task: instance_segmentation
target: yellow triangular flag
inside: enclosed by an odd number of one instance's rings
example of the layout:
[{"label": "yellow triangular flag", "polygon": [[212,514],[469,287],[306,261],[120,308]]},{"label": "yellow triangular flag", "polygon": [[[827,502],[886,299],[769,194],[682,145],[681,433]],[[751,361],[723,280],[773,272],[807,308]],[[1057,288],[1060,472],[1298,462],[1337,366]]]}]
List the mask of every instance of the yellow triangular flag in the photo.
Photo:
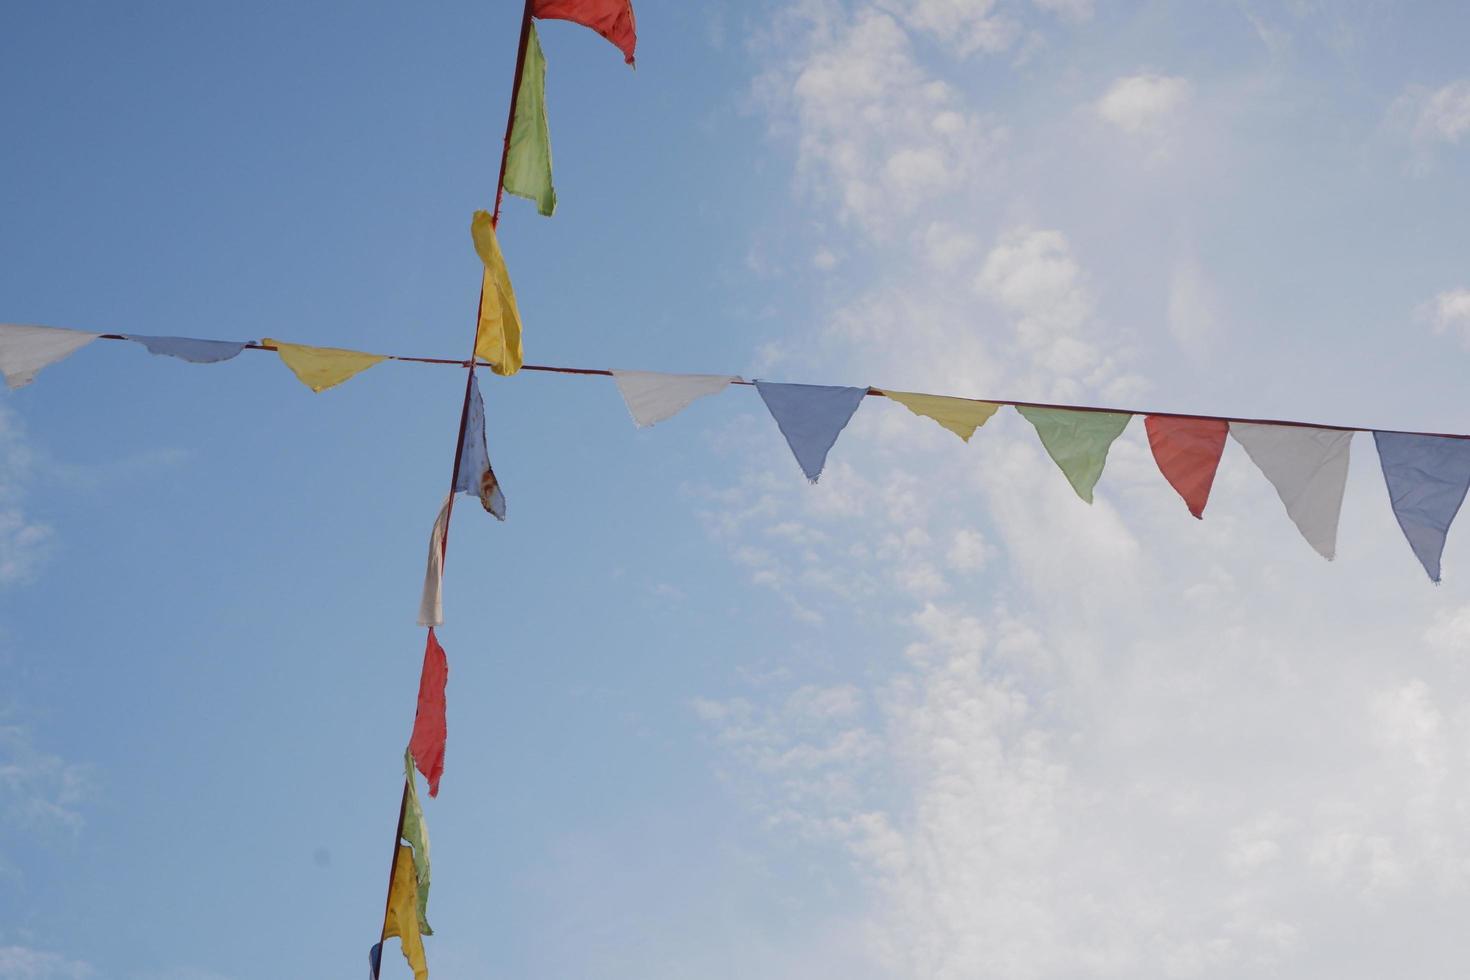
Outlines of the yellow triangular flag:
[{"label": "yellow triangular flag", "polygon": [[300,380],[315,392],[320,392],[344,381],[386,359],[385,356],[344,349],[316,347],[286,343],[266,337],[262,342],[264,346],[274,346],[282,360]]},{"label": "yellow triangular flag", "polygon": [[976,429],[984,425],[1002,406],[996,403],[946,396],[885,390],[881,392],[889,398],[898,402],[915,414],[930,418],[968,442]]},{"label": "yellow triangular flag", "polygon": [[383,932],[384,940],[399,936],[404,956],[414,973],[415,980],[427,980],[428,972],[418,921],[418,901],[414,855],[411,847],[400,844],[394,868]]},{"label": "yellow triangular flag", "polygon": [[508,272],[497,239],[491,215],[484,211],[475,211],[471,229],[476,250],[484,266],[475,352],[477,357],[490,363],[495,374],[508,376],[517,372],[523,364],[522,326]]}]

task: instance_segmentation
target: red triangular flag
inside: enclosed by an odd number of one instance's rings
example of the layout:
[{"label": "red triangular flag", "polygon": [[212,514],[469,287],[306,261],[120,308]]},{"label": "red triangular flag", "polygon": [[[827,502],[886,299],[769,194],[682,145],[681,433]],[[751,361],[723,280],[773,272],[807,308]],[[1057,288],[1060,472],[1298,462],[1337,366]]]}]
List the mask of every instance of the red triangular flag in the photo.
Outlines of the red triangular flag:
[{"label": "red triangular flag", "polygon": [[1183,499],[1193,516],[1200,519],[1207,502],[1229,429],[1227,421],[1152,415],[1146,417],[1145,423],[1151,449],[1160,471]]},{"label": "red triangular flag", "polygon": [[628,64],[633,64],[636,44],[636,25],[631,0],[535,0],[532,12],[534,17],[545,19],[563,19],[588,27],[607,39],[622,51]]},{"label": "red triangular flag", "polygon": [[445,653],[436,638],[434,630],[430,627],[423,664],[415,720],[409,748],[416,766],[428,781],[430,797],[436,796],[443,770],[447,732],[445,691],[448,671]]}]

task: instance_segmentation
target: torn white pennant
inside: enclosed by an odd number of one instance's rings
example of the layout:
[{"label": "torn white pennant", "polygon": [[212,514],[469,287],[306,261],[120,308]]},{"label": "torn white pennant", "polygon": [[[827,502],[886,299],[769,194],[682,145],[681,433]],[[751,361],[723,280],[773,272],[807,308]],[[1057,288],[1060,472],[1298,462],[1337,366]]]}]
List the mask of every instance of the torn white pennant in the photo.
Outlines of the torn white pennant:
[{"label": "torn white pennant", "polygon": [[453,494],[447,495],[438,513],[431,532],[425,577],[418,620],[419,625],[437,627],[443,624],[442,593],[444,562],[444,546]]},{"label": "torn white pennant", "polygon": [[0,324],[0,370],[11,390],[28,385],[42,369],[61,360],[98,338],[100,334],[68,329],[41,326]]},{"label": "torn white pennant", "polygon": [[1311,546],[1328,560],[1334,559],[1339,518],[1348,471],[1352,431],[1240,422],[1230,422],[1230,432],[1275,488],[1290,517]]},{"label": "torn white pennant", "polygon": [[739,378],[728,376],[685,374],[670,374],[654,372],[612,370],[612,374],[624,399],[628,409],[638,427],[647,427],[669,418],[681,411],[700,398],[720,392]]}]

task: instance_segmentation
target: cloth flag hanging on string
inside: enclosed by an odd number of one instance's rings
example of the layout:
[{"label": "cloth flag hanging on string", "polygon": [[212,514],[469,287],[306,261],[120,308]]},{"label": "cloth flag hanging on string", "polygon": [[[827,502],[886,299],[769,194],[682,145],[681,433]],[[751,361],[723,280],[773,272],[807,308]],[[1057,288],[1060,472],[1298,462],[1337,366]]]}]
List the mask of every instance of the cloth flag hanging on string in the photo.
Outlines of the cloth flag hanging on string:
[{"label": "cloth flag hanging on string", "polygon": [[689,374],[669,374],[654,372],[612,370],[612,375],[636,425],[641,428],[651,426],[675,415],[700,398],[720,392],[739,379],[732,376]]},{"label": "cloth flag hanging on string", "polygon": [[428,636],[422,670],[415,721],[409,747],[413,761],[428,782],[430,797],[436,797],[443,771],[447,736],[446,701],[445,695],[448,671],[446,656],[431,627]]},{"label": "cloth flag hanging on string", "polygon": [[775,383],[756,380],[755,386],[809,481],[814,484],[818,481],[828,454],[837,438],[866,396],[868,388]]},{"label": "cloth flag hanging on string", "polygon": [[475,352],[476,356],[490,363],[494,373],[504,376],[514,375],[523,364],[522,326],[507,268],[498,243],[491,214],[482,210],[474,212],[471,228],[475,248],[484,266]]},{"label": "cloth flag hanging on string", "polygon": [[292,344],[265,337],[262,344],[274,347],[284,364],[305,384],[317,393],[338,385],[359,373],[385,360],[386,356],[345,349]]},{"label": "cloth flag hanging on string", "polygon": [[417,915],[418,898],[412,848],[399,843],[391,881],[383,932],[384,939],[396,937],[400,939],[403,954],[414,974],[415,980],[427,980],[428,970]]},{"label": "cloth flag hanging on string", "polygon": [[417,790],[412,753],[406,749],[404,756],[406,787],[406,797],[402,838],[412,846],[416,879],[417,919],[419,930],[424,935],[434,935],[427,920],[426,913],[431,877],[430,848],[427,828]]},{"label": "cloth flag hanging on string", "polygon": [[380,974],[382,957],[383,943],[380,941],[372,946],[369,952],[370,980],[380,980]]},{"label": "cloth flag hanging on string", "polygon": [[430,627],[443,625],[443,611],[442,594],[444,563],[444,546],[452,501],[452,493],[446,496],[432,527],[427,559],[427,564],[418,619],[418,625]]},{"label": "cloth flag hanging on string", "polygon": [[0,371],[10,389],[17,389],[30,384],[42,369],[61,360],[100,337],[98,333],[51,327],[10,324],[0,324]]},{"label": "cloth flag hanging on string", "polygon": [[533,16],[545,19],[561,19],[571,21],[590,28],[611,42],[623,52],[627,65],[635,64],[636,24],[631,0],[536,0],[532,9]]},{"label": "cloth flag hanging on string", "polygon": [[546,62],[534,23],[529,29],[528,43],[517,96],[515,113],[506,160],[504,188],[508,193],[536,201],[540,215],[550,216],[555,212],[556,198],[552,176],[552,159],[545,96]]},{"label": "cloth flag hanging on string", "polygon": [[1387,432],[1373,432],[1382,469],[1395,516],[1408,542],[1432,581],[1439,582],[1441,577],[1441,558],[1448,531],[1460,508],[1470,487],[1470,440]]},{"label": "cloth flag hanging on string", "polygon": [[1193,516],[1201,520],[1214,481],[1229,429],[1229,424],[1222,420],[1149,415],[1144,420],[1151,450],[1160,471],[1183,500]]},{"label": "cloth flag hanging on string", "polygon": [[489,460],[485,432],[484,406],[477,378],[470,378],[470,402],[467,411],[463,442],[460,452],[460,465],[454,491],[465,493],[480,500],[484,509],[501,521],[506,520],[506,501]]},{"label": "cloth flag hanging on string", "polygon": [[1333,560],[1342,502],[1348,473],[1350,448],[1353,432],[1303,426],[1278,425],[1232,421],[1228,424],[1232,435],[1275,488],[1289,515],[1309,544],[1326,559]]},{"label": "cloth flag hanging on string", "polygon": [[1034,426],[1048,454],[1063,472],[1080,498],[1089,504],[1093,503],[1093,491],[1103,471],[1110,446],[1123,432],[1131,418],[1131,414],[1017,406],[1017,411]]},{"label": "cloth flag hanging on string", "polygon": [[152,355],[170,356],[197,364],[214,363],[230,360],[237,356],[248,346],[248,342],[232,342],[176,337],[166,337],[135,335],[126,335],[126,339],[142,344]]},{"label": "cloth flag hanging on string", "polygon": [[888,398],[898,402],[914,414],[932,419],[967,442],[973,435],[974,431],[985,424],[1000,408],[1000,404],[956,397],[894,391],[883,389],[882,393]]}]

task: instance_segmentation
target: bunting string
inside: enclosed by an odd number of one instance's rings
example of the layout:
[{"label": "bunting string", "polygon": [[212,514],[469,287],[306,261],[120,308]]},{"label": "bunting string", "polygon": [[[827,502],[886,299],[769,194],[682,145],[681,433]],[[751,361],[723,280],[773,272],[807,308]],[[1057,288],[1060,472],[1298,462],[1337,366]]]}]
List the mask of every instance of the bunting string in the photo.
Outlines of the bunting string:
[{"label": "bunting string", "polygon": [[[1470,433],[1387,428],[1368,425],[1247,416],[1230,416],[1128,407],[1044,402],[1001,398],[921,394],[868,386],[865,392],[866,397],[884,397],[901,402],[907,397],[946,399],[999,406],[1141,416],[1154,418],[1295,427],[1341,431],[1470,440]],[[671,373],[534,364],[522,364],[520,371],[616,379],[621,374],[637,373],[668,378],[699,377],[727,377],[730,385],[755,387],[758,382],[735,375],[687,375]],[[493,363],[482,358],[466,359],[398,354],[369,355],[386,361],[467,368],[491,368]],[[189,338],[149,338],[150,341],[175,341],[196,344],[226,344],[244,351],[278,352],[277,346],[271,343],[206,341]],[[88,336],[101,340],[142,342],[144,337],[104,332]],[[0,324],[0,348],[8,331],[18,329],[14,325]],[[68,328],[33,328],[80,334],[84,332]],[[367,352],[350,351],[359,355]]]}]

